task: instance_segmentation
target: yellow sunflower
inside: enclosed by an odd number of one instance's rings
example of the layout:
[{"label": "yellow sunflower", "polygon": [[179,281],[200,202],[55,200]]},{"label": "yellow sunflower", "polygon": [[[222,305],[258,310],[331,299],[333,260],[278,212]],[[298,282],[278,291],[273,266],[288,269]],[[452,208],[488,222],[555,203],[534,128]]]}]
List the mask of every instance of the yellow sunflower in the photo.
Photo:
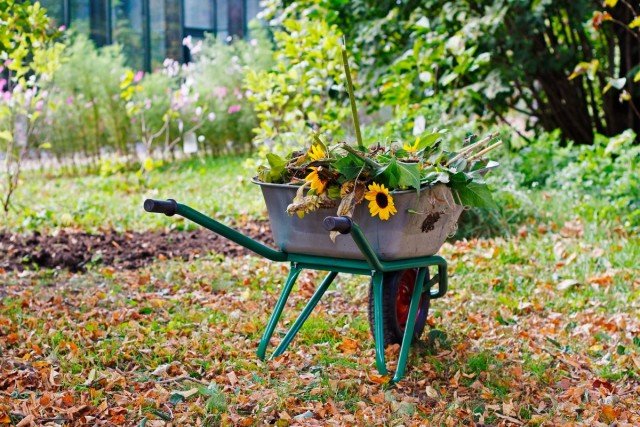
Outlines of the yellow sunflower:
[{"label": "yellow sunflower", "polygon": [[420,141],[420,137],[417,137],[417,138],[413,145],[405,143],[403,146],[403,149],[408,152],[412,154],[414,154],[417,152]]},{"label": "yellow sunflower", "polygon": [[368,205],[371,216],[379,216],[381,220],[388,220],[392,214],[397,213],[392,196],[389,194],[389,190],[382,184],[377,184],[375,182],[368,186],[369,191],[365,195],[365,199],[369,200],[369,205]]},{"label": "yellow sunflower", "polygon": [[312,172],[311,172],[305,177],[305,181],[309,182],[312,190],[315,190],[316,194],[320,194],[324,192],[327,183],[325,180],[321,179],[318,173],[318,167],[311,167]]},{"label": "yellow sunflower", "polygon": [[326,157],[326,154],[321,146],[316,144],[317,145],[312,145],[310,149],[307,154],[308,157],[313,161],[315,161],[323,159]]}]

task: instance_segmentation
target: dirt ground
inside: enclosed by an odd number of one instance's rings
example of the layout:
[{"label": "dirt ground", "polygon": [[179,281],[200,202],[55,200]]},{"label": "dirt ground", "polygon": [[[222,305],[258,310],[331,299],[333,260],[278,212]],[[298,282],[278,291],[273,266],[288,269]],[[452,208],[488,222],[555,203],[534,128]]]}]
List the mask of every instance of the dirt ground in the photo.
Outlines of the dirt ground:
[{"label": "dirt ground", "polygon": [[[0,268],[7,271],[39,268],[65,268],[71,271],[81,271],[91,264],[127,269],[136,269],[148,264],[155,259],[176,258],[189,259],[204,253],[215,252],[227,256],[237,256],[250,253],[246,249],[208,230],[200,229],[192,231],[173,230],[169,231],[131,232],[119,233],[111,230],[100,234],[62,230],[52,235],[37,234],[16,234],[6,231],[0,231]],[[252,222],[235,227],[240,231],[257,240],[273,246],[268,222]]]}]

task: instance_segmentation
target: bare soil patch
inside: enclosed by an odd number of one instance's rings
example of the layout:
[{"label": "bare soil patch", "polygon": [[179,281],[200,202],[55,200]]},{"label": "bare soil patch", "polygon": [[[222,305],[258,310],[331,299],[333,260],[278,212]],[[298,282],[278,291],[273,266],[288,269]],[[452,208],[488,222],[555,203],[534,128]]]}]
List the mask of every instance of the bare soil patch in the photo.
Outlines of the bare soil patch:
[{"label": "bare soil patch", "polygon": [[[119,233],[114,231],[109,231],[99,234],[62,230],[52,235],[41,234],[37,232],[32,234],[17,234],[6,231],[0,231],[0,269],[9,270],[20,270],[38,268],[65,268],[75,272],[85,270],[88,265],[96,264],[126,269],[136,269],[148,264],[157,259],[180,258],[187,260],[200,255],[212,252],[234,257],[249,254],[248,250],[208,230],[198,229],[193,231],[172,230],[168,231],[130,232]],[[265,220],[236,226],[238,230],[251,237],[268,245],[273,246],[269,225]]]}]

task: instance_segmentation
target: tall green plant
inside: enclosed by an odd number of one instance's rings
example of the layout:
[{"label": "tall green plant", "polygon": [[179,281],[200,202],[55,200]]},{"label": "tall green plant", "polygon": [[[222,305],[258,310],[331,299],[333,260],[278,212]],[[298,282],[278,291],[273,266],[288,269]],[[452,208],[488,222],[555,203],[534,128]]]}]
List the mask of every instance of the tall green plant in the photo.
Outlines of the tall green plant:
[{"label": "tall green plant", "polygon": [[299,20],[287,19],[282,22],[282,27],[274,32],[276,51],[274,56],[275,65],[272,69],[260,71],[251,70],[247,73],[246,84],[251,93],[249,98],[253,104],[260,122],[254,142],[264,154],[275,151],[283,153],[289,148],[302,146],[305,142],[300,140],[311,131],[321,130],[324,135],[331,139],[344,135],[343,125],[349,113],[346,94],[342,77],[343,69],[340,48],[340,30],[334,25],[330,25],[323,21],[304,18]]},{"label": "tall green plant", "polygon": [[34,147],[33,134],[41,120],[47,97],[46,89],[59,63],[58,59],[64,46],[54,41],[57,33],[50,28],[50,23],[39,3],[21,2],[9,0],[0,3],[0,62],[0,129],[0,147],[4,153],[4,164],[0,170],[2,195],[1,204],[6,214],[9,210],[12,196],[19,183],[24,159]]}]

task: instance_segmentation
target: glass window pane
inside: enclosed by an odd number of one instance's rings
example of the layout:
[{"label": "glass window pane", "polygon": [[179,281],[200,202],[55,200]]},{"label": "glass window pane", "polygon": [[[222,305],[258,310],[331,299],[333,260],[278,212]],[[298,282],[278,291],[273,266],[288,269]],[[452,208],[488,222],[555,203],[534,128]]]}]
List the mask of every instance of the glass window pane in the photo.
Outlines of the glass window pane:
[{"label": "glass window pane", "polygon": [[110,39],[109,34],[108,0],[69,0],[71,26],[74,31],[89,35],[97,46],[102,46],[108,43]]},{"label": "glass window pane", "polygon": [[128,65],[141,71],[144,67],[144,58],[142,0],[112,0],[113,41],[121,45]]},{"label": "glass window pane", "polygon": [[150,33],[151,55],[151,70],[156,69],[162,66],[165,58],[171,58],[175,60],[183,60],[183,54],[181,17],[181,4],[182,0],[150,0]]},{"label": "glass window pane", "polygon": [[90,2],[81,0],[70,0],[70,12],[71,26],[74,31],[88,35],[92,34],[91,33],[90,24]]},{"label": "glass window pane", "polygon": [[247,0],[246,3],[246,13],[247,23],[256,18],[256,17],[260,10],[259,2],[261,1],[257,0]]},{"label": "glass window pane", "polygon": [[223,40],[228,36],[228,0],[217,0],[216,5],[216,33],[219,38]]},{"label": "glass window pane", "polygon": [[212,30],[214,29],[214,13],[213,0],[184,0],[184,27],[197,29]]},{"label": "glass window pane", "polygon": [[54,26],[58,27],[64,24],[64,9],[63,0],[40,0],[41,5],[47,10],[47,15],[52,19]]},{"label": "glass window pane", "polygon": [[151,66],[152,70],[162,65],[164,59],[167,55],[167,12],[165,9],[165,0],[150,0],[150,33],[151,55]]},{"label": "glass window pane", "polygon": [[228,7],[228,31],[229,35],[234,36],[240,37],[240,38],[244,36],[245,15],[244,4],[244,0],[230,0]]}]

